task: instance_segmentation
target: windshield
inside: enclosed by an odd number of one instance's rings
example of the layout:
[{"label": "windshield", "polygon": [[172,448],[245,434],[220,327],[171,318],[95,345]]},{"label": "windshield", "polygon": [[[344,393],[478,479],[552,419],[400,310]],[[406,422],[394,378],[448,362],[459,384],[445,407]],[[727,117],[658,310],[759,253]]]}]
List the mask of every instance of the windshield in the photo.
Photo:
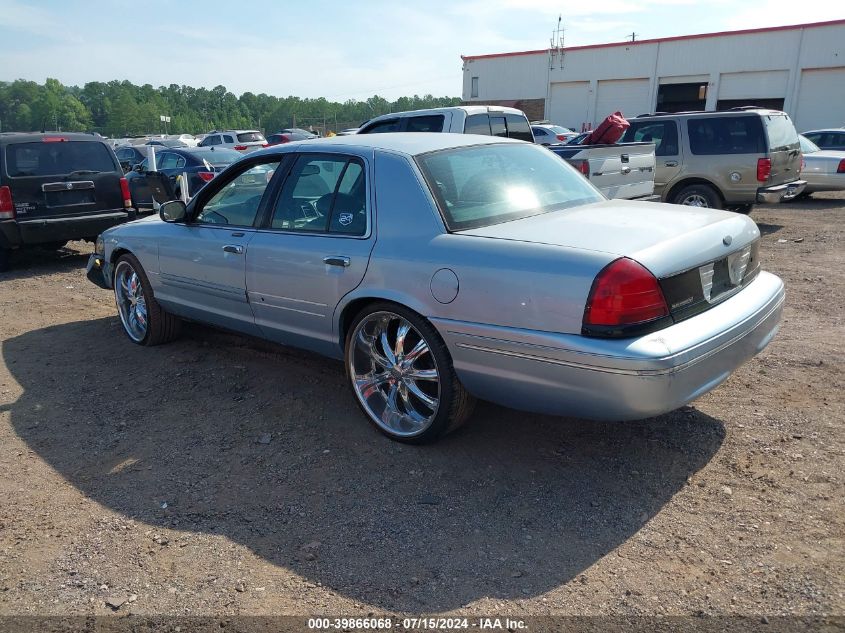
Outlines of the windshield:
[{"label": "windshield", "polygon": [[799,134],[799,140],[802,153],[805,154],[812,153],[820,151],[820,148],[814,143],[804,136]]},{"label": "windshield", "polygon": [[797,149],[799,145],[799,139],[794,127],[789,117],[784,114],[778,114],[776,115],[767,115],[763,117],[768,134],[770,151],[775,151],[791,149]]},{"label": "windshield", "polygon": [[263,135],[259,132],[248,132],[237,134],[238,142],[260,142],[262,143],[266,141]]},{"label": "windshield", "polygon": [[457,231],[491,225],[605,200],[603,196],[582,176],[565,162],[544,148],[533,145],[516,143],[475,146],[443,150],[418,156],[417,161],[436,200],[449,231]]},{"label": "windshield", "polygon": [[59,141],[55,142],[33,142],[9,144],[6,149],[6,171],[10,177],[47,176],[65,175],[77,172],[88,174],[119,171],[110,151],[104,143],[87,141]]}]

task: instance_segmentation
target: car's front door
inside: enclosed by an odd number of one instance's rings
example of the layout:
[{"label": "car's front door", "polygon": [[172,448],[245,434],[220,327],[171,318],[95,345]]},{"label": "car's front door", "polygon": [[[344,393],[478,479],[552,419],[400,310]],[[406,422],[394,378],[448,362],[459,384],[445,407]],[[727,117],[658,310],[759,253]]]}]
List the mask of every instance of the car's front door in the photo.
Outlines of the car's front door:
[{"label": "car's front door", "polygon": [[267,203],[269,186],[280,162],[279,156],[267,156],[244,164],[210,186],[191,208],[192,221],[182,224],[173,224],[159,242],[160,284],[155,296],[166,308],[180,315],[251,334],[259,334],[246,292],[245,267],[248,246],[255,235],[256,220]]},{"label": "car's front door", "polygon": [[250,243],[246,266],[248,295],[259,327],[267,338],[329,354],[337,350],[332,327],[334,311],[342,297],[358,286],[364,277],[375,238],[370,190],[371,175],[367,158],[358,156],[300,153],[273,205],[269,207],[261,230],[257,232]]}]

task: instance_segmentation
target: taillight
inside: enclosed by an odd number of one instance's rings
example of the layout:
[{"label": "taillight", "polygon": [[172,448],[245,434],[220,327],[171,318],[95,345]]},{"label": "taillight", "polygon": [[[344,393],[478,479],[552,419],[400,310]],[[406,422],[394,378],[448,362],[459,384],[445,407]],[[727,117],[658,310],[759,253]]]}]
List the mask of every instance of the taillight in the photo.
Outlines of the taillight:
[{"label": "taillight", "polygon": [[266,142],[261,145],[261,146],[265,148],[269,146],[269,143]]},{"label": "taillight", "polygon": [[805,170],[806,168],[806,162],[804,158],[802,156],[801,164],[799,172],[799,174]]},{"label": "taillight", "polygon": [[757,180],[760,182],[765,182],[769,179],[771,172],[771,158],[759,158],[757,164]]},{"label": "taillight", "polygon": [[841,159],[838,165],[837,172],[838,173],[845,173],[845,159]]},{"label": "taillight", "polygon": [[559,134],[555,137],[560,141],[564,141],[566,140],[566,136],[562,134]]},{"label": "taillight", "polygon": [[[649,322],[670,315],[668,306],[655,276],[639,263],[629,258],[619,258],[607,265],[597,276],[593,283],[586,306],[583,321],[585,333],[590,334],[601,333],[601,328],[616,328]],[[600,328],[600,332],[590,332],[591,326]]]},{"label": "taillight", "polygon": [[125,208],[132,208],[132,203],[130,190],[128,182],[126,178],[122,177],[120,180],[120,186],[123,200],[123,204]]},{"label": "taillight", "polygon": [[56,136],[49,136],[47,137],[43,137],[41,141],[47,143],[52,142],[64,142],[68,140],[66,137]]},{"label": "taillight", "polygon": [[0,186],[0,220],[7,220],[15,218],[15,210],[10,188],[7,186]]},{"label": "taillight", "polygon": [[589,179],[590,169],[588,160],[581,160],[579,161],[573,161],[573,165],[584,177]]},{"label": "taillight", "polygon": [[197,174],[201,180],[205,182],[209,182],[215,177],[215,173],[213,172],[199,171],[201,172],[197,172]]},{"label": "taillight", "polygon": [[232,149],[240,151],[246,150],[248,146],[244,145],[237,145]]}]

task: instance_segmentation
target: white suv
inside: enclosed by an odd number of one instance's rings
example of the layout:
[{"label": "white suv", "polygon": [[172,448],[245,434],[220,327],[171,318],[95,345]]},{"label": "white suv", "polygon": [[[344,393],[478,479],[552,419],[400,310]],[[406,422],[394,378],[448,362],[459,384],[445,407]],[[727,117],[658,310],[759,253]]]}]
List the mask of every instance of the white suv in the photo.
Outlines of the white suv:
[{"label": "white suv", "polygon": [[511,107],[486,106],[461,106],[429,109],[386,114],[373,118],[360,127],[357,133],[364,134],[394,132],[441,132],[475,134],[513,138],[534,143],[534,138],[526,115],[520,110]]},{"label": "white suv", "polygon": [[262,133],[256,130],[227,130],[219,131],[215,130],[207,134],[203,140],[199,143],[198,147],[213,147],[233,149],[244,153],[248,153],[268,146],[267,141]]}]

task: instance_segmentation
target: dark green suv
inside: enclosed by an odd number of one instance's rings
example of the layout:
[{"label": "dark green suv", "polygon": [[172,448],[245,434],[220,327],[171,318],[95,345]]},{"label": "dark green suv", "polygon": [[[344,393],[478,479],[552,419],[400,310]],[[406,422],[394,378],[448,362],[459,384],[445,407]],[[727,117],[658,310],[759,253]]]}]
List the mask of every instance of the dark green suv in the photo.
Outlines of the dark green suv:
[{"label": "dark green suv", "polygon": [[80,239],[94,240],[105,229],[134,218],[129,191],[122,169],[111,147],[100,137],[91,134],[69,133],[1,133],[0,138],[0,270],[8,268],[10,251],[29,246],[59,248],[69,240]]}]

